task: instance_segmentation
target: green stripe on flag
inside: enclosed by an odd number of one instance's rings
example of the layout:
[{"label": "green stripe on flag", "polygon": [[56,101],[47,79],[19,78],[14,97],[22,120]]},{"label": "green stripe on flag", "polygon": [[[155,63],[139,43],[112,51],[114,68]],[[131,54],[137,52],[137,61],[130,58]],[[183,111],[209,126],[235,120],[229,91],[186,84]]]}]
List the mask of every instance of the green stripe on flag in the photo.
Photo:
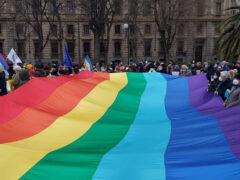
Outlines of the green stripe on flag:
[{"label": "green stripe on flag", "polygon": [[146,86],[146,80],[142,74],[136,74],[128,73],[128,84],[124,89],[120,91],[115,101],[102,118],[95,124],[92,127],[88,132],[79,139],[71,144],[65,147],[51,153],[46,156],[24,175],[20,180],[56,180],[67,180],[65,179],[74,180],[90,180],[93,176],[103,156],[119,143],[125,136],[134,120],[139,107],[141,98]]}]

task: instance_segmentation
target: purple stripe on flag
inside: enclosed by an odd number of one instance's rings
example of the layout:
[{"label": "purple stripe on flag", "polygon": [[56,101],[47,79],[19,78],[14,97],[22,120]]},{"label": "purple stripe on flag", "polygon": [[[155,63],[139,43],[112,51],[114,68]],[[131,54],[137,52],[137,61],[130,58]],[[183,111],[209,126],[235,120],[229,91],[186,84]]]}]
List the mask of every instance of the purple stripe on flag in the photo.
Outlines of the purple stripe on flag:
[{"label": "purple stripe on flag", "polygon": [[188,78],[190,94],[190,100],[192,105],[199,111],[203,114],[212,114],[214,117],[218,122],[223,131],[228,142],[229,143],[234,154],[240,159],[240,106],[237,106],[229,109],[225,109],[223,106],[223,102],[220,97],[219,97],[207,92],[207,88],[208,82],[205,76],[206,75],[198,75],[200,76],[196,76],[190,77]]}]

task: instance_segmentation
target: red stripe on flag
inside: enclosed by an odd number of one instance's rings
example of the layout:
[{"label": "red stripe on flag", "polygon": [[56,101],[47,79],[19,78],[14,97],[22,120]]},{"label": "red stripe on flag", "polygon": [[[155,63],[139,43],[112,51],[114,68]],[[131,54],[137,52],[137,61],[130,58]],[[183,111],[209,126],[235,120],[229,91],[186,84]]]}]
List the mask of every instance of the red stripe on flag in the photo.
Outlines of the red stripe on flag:
[{"label": "red stripe on flag", "polygon": [[[95,73],[93,77],[88,79],[76,79],[68,82],[56,89],[56,91],[46,100],[40,104],[33,107],[27,108],[18,116],[12,120],[0,125],[0,143],[7,143],[24,139],[35,135],[39,133],[48,127],[53,123],[60,117],[69,112],[90,92],[94,89],[94,87],[105,80],[111,79],[110,78],[109,74]],[[46,109],[48,111],[42,111]]]}]

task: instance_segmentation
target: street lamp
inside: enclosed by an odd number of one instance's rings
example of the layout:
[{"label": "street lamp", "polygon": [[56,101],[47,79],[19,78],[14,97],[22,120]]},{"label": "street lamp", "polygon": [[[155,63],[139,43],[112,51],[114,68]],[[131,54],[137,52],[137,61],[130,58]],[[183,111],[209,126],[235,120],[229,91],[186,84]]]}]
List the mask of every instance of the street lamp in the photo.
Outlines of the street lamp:
[{"label": "street lamp", "polygon": [[128,43],[127,41],[128,45],[128,66],[130,63],[129,59],[130,61],[130,57],[129,50],[130,52],[129,47],[130,49],[129,42],[129,25],[130,24],[126,23],[124,24],[124,28],[127,32],[127,37]]},{"label": "street lamp", "polygon": [[126,29],[127,30],[129,26],[126,22],[124,25],[124,29]]}]

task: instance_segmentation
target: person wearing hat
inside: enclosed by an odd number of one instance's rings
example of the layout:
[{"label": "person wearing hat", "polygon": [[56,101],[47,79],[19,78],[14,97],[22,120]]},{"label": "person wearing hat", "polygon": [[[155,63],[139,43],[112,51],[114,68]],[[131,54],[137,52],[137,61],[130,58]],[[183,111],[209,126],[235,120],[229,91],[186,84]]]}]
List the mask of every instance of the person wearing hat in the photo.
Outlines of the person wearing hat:
[{"label": "person wearing hat", "polygon": [[234,107],[232,106],[240,105],[240,74],[239,74],[237,75],[236,75],[234,80],[233,83],[233,89],[232,87],[231,92],[229,98],[225,101],[224,106],[227,108]]},{"label": "person wearing hat", "polygon": [[34,78],[35,72],[33,69],[33,65],[31,64],[29,64],[25,67],[27,67],[27,69],[29,72],[30,79]]},{"label": "person wearing hat", "polygon": [[13,78],[12,83],[11,83],[15,90],[19,87],[21,79],[20,81],[20,79],[19,74],[21,70],[21,67],[17,65],[16,64],[13,68],[13,70],[14,70],[16,74],[12,76],[14,77]]},{"label": "person wearing hat", "polygon": [[4,70],[1,66],[0,68],[0,96],[3,96],[7,94],[7,90],[6,77]]}]

